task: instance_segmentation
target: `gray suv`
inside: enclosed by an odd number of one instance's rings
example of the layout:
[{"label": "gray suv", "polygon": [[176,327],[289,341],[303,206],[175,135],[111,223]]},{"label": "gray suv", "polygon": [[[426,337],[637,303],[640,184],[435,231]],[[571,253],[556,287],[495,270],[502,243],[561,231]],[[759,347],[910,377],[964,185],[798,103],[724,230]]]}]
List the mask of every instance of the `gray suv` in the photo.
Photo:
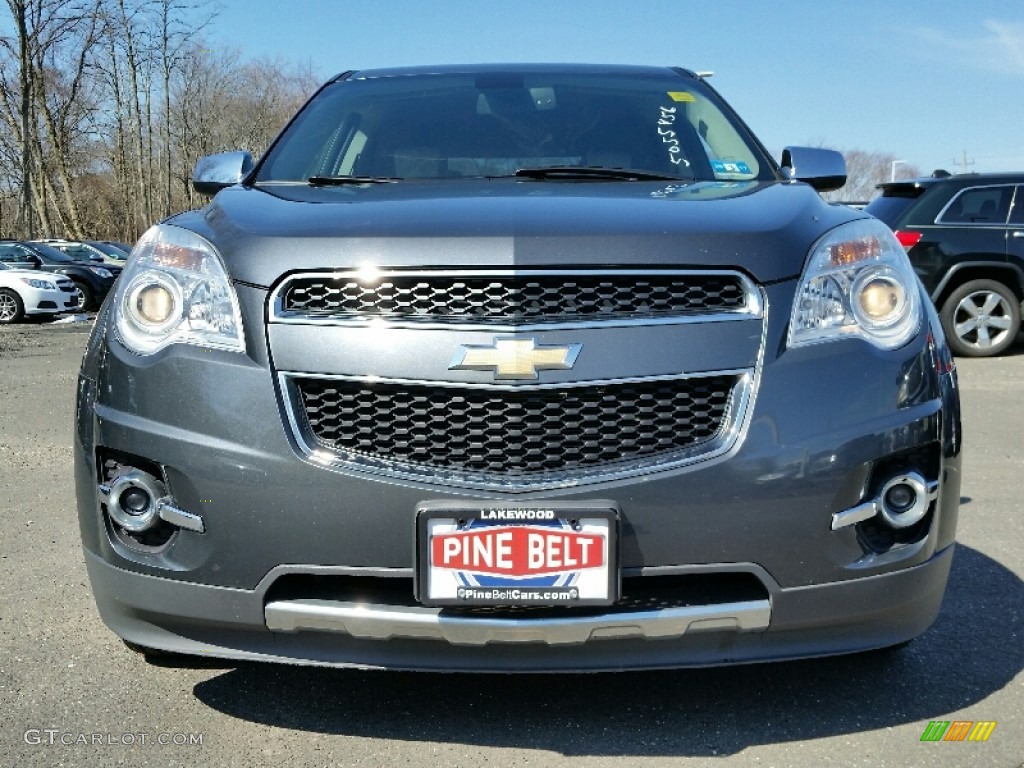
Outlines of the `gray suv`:
[{"label": "gray suv", "polygon": [[876,219],[818,196],[846,179],[842,157],[825,150],[789,148],[778,166],[703,78],[680,68],[564,65],[419,68],[347,72],[330,80],[306,104],[257,164],[242,151],[200,160],[193,184],[214,197],[203,210],[179,214],[153,227],[139,241],[97,323],[81,367],[74,460],[82,539],[90,579],[103,620],[134,649],[330,665],[432,670],[598,670],[734,663],[850,652],[901,644],[927,629],[939,611],[952,556],[960,488],[960,423],[955,369],[935,313],[893,232]]}]

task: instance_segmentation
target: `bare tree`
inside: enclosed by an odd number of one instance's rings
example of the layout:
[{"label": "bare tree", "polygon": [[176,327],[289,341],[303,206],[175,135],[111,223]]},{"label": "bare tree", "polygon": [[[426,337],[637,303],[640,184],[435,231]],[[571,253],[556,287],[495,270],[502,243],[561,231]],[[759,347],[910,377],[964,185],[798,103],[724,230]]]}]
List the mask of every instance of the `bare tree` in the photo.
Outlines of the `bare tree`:
[{"label": "bare tree", "polygon": [[[32,149],[29,137],[33,120],[31,108],[32,98],[31,81],[32,77],[29,29],[29,9],[25,0],[8,0],[8,4],[15,21],[18,33],[17,47],[20,101],[20,123],[21,131],[20,140],[22,151],[21,157],[22,195],[18,218],[21,228],[31,236],[34,232],[34,219],[30,184],[31,182]],[[14,110],[8,110],[11,115],[10,125],[14,125]]]},{"label": "bare tree", "polygon": [[916,166],[908,164],[890,153],[868,151],[857,149],[842,151],[847,167],[847,182],[841,189],[823,194],[824,198],[831,201],[866,202],[876,195],[878,184],[890,181],[894,174],[898,179],[907,178],[916,178],[922,174]]},{"label": "bare tree", "polygon": [[193,166],[201,155],[242,148],[259,155],[318,82],[311,72],[270,60],[246,61],[238,51],[213,48],[198,38],[204,24],[211,19],[210,0],[6,0],[15,33],[0,39],[0,224],[5,234],[110,237],[132,241],[155,219],[200,203],[189,184]]},{"label": "bare tree", "polygon": [[83,229],[73,188],[77,146],[88,129],[89,99],[89,54],[99,33],[99,17],[96,3],[90,0],[6,0],[17,30],[17,38],[0,38],[5,74],[10,63],[18,69],[17,84],[6,76],[0,79],[0,116],[20,150],[20,178],[21,192],[17,231],[30,237],[37,233],[36,221],[46,233],[52,230],[51,219],[55,218],[69,231],[78,234]]},{"label": "bare tree", "polygon": [[[162,94],[163,98],[162,131],[163,145],[162,149],[163,161],[162,171],[163,215],[169,215],[173,210],[173,171],[171,121],[172,107],[172,79],[181,72],[188,51],[196,36],[213,18],[213,13],[200,3],[188,3],[183,0],[157,0],[159,24],[159,51]],[[186,14],[200,17],[198,21],[186,23]]]},{"label": "bare tree", "polygon": [[308,71],[293,69],[281,63],[265,59],[241,65],[238,51],[230,49],[213,49],[199,42],[193,49],[174,97],[176,107],[173,124],[178,160],[177,181],[186,205],[190,207],[200,203],[190,186],[191,173],[196,161],[202,156],[216,152],[240,149],[258,155],[264,152],[278,132],[314,89],[316,81]]}]

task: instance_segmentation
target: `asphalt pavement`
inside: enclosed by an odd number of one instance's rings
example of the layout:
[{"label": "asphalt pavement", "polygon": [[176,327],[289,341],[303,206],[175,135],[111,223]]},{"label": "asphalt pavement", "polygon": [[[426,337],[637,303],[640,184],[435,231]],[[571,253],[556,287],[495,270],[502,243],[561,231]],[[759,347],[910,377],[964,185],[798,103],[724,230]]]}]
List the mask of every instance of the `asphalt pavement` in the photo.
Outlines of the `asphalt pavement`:
[{"label": "asphalt pavement", "polygon": [[[1024,342],[1000,359],[958,361],[964,406],[965,468],[957,549],[943,610],[932,629],[899,651],[774,664],[667,672],[525,676],[389,673],[192,660],[151,663],[127,650],[99,619],[88,585],[78,535],[71,467],[72,413],[77,371],[90,325],[27,325],[0,327],[0,676],[0,766],[519,766],[871,766],[985,766],[1024,768],[1024,507],[1019,499],[1024,488]],[[987,742],[921,742],[930,721],[996,721]]]}]

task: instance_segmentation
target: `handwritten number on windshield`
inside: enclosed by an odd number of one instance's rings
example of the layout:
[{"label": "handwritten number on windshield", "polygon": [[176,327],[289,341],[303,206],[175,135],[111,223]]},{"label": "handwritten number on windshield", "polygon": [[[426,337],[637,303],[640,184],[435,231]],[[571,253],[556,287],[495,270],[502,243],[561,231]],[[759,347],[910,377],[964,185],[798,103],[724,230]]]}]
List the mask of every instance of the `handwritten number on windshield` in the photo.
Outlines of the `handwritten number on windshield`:
[{"label": "handwritten number on windshield", "polygon": [[660,108],[660,117],[657,123],[657,129],[663,143],[667,145],[670,160],[673,164],[689,166],[689,162],[681,155],[681,147],[675,131],[670,127],[675,125],[676,117],[676,107],[665,107]]}]

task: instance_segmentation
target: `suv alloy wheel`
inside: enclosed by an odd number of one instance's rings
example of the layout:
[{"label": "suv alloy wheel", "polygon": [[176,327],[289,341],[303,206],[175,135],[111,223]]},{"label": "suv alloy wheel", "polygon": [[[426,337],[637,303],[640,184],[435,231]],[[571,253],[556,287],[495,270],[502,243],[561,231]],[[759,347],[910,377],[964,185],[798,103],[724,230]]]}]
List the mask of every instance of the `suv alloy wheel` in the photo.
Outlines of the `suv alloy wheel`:
[{"label": "suv alloy wheel", "polygon": [[1007,349],[1014,341],[1020,329],[1021,319],[1019,300],[1008,287],[997,281],[980,279],[967,282],[956,289],[943,304],[940,315],[947,340],[956,354],[964,356],[981,357],[998,355]]}]

